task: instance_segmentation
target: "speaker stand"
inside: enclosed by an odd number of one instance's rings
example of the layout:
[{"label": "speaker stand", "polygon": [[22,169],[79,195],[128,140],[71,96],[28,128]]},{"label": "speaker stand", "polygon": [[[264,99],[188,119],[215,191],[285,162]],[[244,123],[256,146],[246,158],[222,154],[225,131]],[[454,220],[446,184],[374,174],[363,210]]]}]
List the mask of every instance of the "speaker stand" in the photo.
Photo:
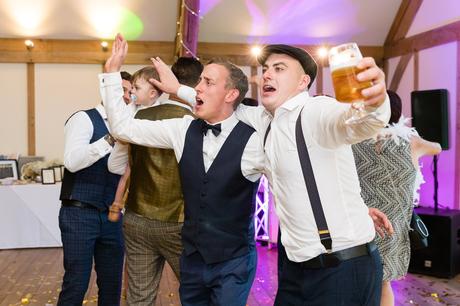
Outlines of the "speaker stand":
[{"label": "speaker stand", "polygon": [[433,168],[434,186],[434,211],[437,212],[438,210],[439,203],[438,202],[438,182],[437,167],[438,155],[434,155],[433,158]]}]

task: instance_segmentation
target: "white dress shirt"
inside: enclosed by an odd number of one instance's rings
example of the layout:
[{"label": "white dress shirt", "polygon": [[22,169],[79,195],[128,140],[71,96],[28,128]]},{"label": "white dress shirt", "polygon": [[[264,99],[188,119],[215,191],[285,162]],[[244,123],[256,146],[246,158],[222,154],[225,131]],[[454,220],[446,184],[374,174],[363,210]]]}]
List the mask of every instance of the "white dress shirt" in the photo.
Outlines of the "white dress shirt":
[{"label": "white dress shirt", "polygon": [[[178,163],[182,155],[187,131],[194,118],[190,116],[164,120],[154,120],[156,121],[135,119],[126,110],[126,106],[122,98],[123,92],[121,84],[121,78],[119,73],[99,74],[101,95],[104,99],[104,105],[107,112],[112,133],[118,138],[136,144],[146,146],[169,149],[174,149]],[[264,159],[262,146],[258,133],[253,133],[247,143],[242,156],[241,165],[241,170],[244,177],[253,182],[259,179],[263,170]],[[238,122],[234,114],[221,122],[221,133],[216,137],[209,129],[203,139],[203,160],[206,172],[208,170],[225,141]]]},{"label": "white dress shirt", "polygon": [[[102,138],[90,144],[94,129],[90,117],[83,111],[79,111],[70,118],[65,125],[64,130],[64,166],[71,172],[76,172],[92,165],[100,159],[112,151],[112,147],[107,141]],[[109,130],[106,113],[104,108],[100,103],[96,108],[103,120]],[[116,174],[123,174],[125,168],[116,164],[116,160],[110,171]],[[111,160],[109,155],[109,165]]]},{"label": "white dress shirt", "polygon": [[[375,233],[373,222],[368,213],[368,209],[360,195],[360,187],[352,151],[350,145],[371,137],[387,124],[391,112],[388,97],[382,105],[375,109],[377,116],[360,124],[346,125],[344,121],[352,115],[350,105],[339,103],[334,99],[324,96],[310,97],[308,92],[303,92],[287,101],[276,110],[273,116],[261,106],[255,107],[239,106],[236,113],[238,119],[254,127],[263,137],[271,121],[271,127],[265,144],[266,173],[275,198],[276,209],[282,231],[282,242],[285,247],[289,259],[296,262],[306,261],[326,251],[321,243],[309,200],[298,156],[295,138],[295,123],[303,106],[301,123],[325,216],[332,239],[332,250],[336,251],[367,243],[374,239]],[[195,94],[193,89],[181,86],[177,96],[192,103]]]}]

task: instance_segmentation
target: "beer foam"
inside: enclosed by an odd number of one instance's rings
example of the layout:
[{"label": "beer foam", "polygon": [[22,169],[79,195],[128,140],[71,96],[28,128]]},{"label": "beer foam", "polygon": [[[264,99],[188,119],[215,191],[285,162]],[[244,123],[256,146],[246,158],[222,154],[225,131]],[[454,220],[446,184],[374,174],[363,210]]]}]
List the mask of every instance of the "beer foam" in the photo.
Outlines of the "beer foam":
[{"label": "beer foam", "polygon": [[339,53],[334,54],[330,54],[329,59],[329,63],[331,71],[337,70],[338,69],[352,66],[356,66],[362,58],[362,55],[359,53],[354,52],[356,51],[349,49],[351,50],[344,50]]}]

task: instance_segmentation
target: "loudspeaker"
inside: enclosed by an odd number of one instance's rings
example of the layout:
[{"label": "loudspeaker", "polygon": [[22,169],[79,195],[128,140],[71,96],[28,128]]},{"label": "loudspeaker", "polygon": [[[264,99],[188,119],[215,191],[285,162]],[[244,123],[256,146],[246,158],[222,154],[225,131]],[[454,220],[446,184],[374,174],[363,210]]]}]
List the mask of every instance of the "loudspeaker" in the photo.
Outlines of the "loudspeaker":
[{"label": "loudspeaker", "polygon": [[435,90],[413,91],[411,94],[412,124],[423,139],[440,143],[443,150],[449,150],[448,123],[448,91],[445,89],[437,89]]},{"label": "loudspeaker", "polygon": [[428,247],[417,251],[412,251],[409,269],[409,272],[423,274],[445,278],[451,278],[460,273],[460,211],[456,210],[438,210],[436,213],[433,208],[420,207],[415,210],[425,224],[429,231],[428,243]]}]

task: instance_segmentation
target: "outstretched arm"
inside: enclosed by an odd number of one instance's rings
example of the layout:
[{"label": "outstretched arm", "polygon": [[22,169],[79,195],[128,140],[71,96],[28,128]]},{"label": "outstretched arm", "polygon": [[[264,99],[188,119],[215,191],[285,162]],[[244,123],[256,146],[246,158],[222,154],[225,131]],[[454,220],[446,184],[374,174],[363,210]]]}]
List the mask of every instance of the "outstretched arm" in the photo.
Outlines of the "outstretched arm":
[{"label": "outstretched arm", "polygon": [[442,150],[440,144],[438,143],[425,140],[422,138],[415,135],[410,138],[411,152],[413,161],[415,165],[418,165],[418,159],[423,156],[428,155],[435,155],[440,154]]}]

